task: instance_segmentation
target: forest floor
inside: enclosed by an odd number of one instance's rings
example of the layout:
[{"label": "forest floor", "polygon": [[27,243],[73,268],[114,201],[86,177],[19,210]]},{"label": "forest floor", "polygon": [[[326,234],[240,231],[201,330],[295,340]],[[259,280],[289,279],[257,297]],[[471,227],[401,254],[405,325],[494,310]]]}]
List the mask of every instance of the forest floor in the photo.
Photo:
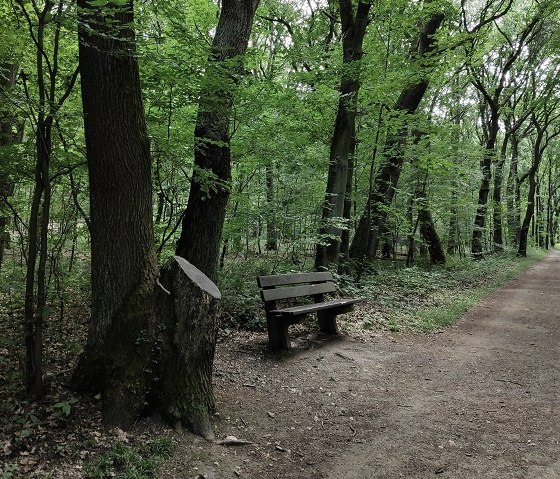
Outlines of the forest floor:
[{"label": "forest floor", "polygon": [[221,342],[217,352],[215,385],[219,415],[216,427],[217,437],[232,436],[252,442],[243,446],[222,446],[183,436],[161,478],[291,478],[296,479],[341,478],[425,478],[434,477],[462,479],[516,478],[537,479],[560,478],[560,252],[554,251],[521,276],[490,295],[462,317],[455,326],[428,335],[384,333],[365,342],[346,337],[328,342],[307,332],[294,338],[293,351],[283,356],[266,355],[264,335],[249,335]]},{"label": "forest floor", "polygon": [[[131,431],[107,430],[100,423],[99,398],[74,398],[57,377],[53,377],[48,397],[42,403],[26,404],[7,393],[0,396],[0,469],[0,478],[80,478],[89,467],[88,477],[110,477],[129,460],[130,453],[154,438],[171,437],[175,447],[157,476],[164,479],[261,479],[444,478],[549,479],[560,477],[560,252],[553,251],[519,277],[489,295],[451,327],[422,334],[374,329],[361,334],[348,328],[344,336],[331,340],[315,333],[313,322],[291,327],[292,351],[277,355],[268,353],[266,332],[230,332],[220,337],[216,355],[214,377],[218,413],[215,419],[215,444],[182,431],[173,431],[155,419],[142,420]],[[230,435],[248,443],[231,447],[217,443]],[[115,443],[128,445],[117,454],[108,459],[107,453]],[[14,378],[18,367],[12,363],[2,374]],[[62,356],[59,375],[70,374]],[[354,314],[372,317],[372,313],[359,308]],[[116,477],[147,477],[131,474]]]}]

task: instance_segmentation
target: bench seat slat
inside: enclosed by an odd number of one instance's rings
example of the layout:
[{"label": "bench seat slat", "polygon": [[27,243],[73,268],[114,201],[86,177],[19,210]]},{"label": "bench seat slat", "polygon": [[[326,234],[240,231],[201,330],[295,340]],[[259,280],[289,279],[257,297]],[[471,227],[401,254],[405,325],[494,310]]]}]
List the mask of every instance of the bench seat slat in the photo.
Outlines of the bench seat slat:
[{"label": "bench seat slat", "polygon": [[360,299],[339,299],[315,304],[311,304],[286,308],[280,309],[271,310],[270,313],[277,315],[283,315],[294,316],[306,314],[314,312],[338,307],[349,306],[361,301]]},{"label": "bench seat slat", "polygon": [[287,287],[272,289],[267,289],[261,290],[261,296],[263,301],[266,302],[313,295],[336,292],[336,285],[332,282],[325,282],[323,283],[302,285],[304,286]]},{"label": "bench seat slat", "polygon": [[333,280],[331,272],[325,272],[297,273],[276,275],[270,276],[258,276],[257,281],[260,288],[270,288],[278,286],[303,284],[304,283],[315,283],[329,281]]}]

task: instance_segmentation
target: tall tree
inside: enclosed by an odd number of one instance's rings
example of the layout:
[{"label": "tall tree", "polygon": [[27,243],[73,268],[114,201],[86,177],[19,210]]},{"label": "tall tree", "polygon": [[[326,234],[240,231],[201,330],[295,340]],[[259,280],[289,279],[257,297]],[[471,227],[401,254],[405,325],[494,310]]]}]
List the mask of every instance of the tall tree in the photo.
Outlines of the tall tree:
[{"label": "tall tree", "polygon": [[132,423],[144,407],[150,378],[146,371],[146,360],[152,356],[155,317],[153,292],[157,271],[152,224],[152,204],[151,169],[149,143],[144,114],[135,44],[133,1],[129,0],[124,4],[109,3],[99,8],[87,0],[79,0],[79,52],[84,120],[90,188],[91,271],[92,307],[87,343],[75,377],[83,387],[96,392],[103,392],[104,420],[109,424],[127,425]]},{"label": "tall tree", "polygon": [[363,42],[366,31],[371,3],[359,2],[354,10],[351,0],[339,0],[339,8],[342,27],[343,67],[337,113],[330,148],[328,175],[324,204],[322,214],[322,221],[319,231],[319,242],[316,247],[315,269],[319,269],[338,264],[342,229],[340,223],[349,218],[344,216],[344,209],[347,197],[351,196],[351,191],[355,150],[356,146],[356,114],[360,81],[360,61],[363,55]]},{"label": "tall tree", "polygon": [[527,196],[527,206],[520,230],[517,255],[523,257],[527,255],[527,249],[529,228],[535,214],[536,196],[538,185],[538,181],[537,174],[544,155],[545,150],[550,146],[552,140],[560,134],[560,101],[556,98],[550,98],[545,104],[531,115],[531,122],[535,129],[536,135],[533,145],[532,159],[532,163],[527,173],[529,184]]},{"label": "tall tree", "polygon": [[254,17],[259,0],[223,0],[221,8],[220,16],[213,41],[200,97],[195,130],[195,160],[187,207],[183,215],[181,235],[177,243],[176,254],[188,260],[212,280],[216,281],[220,242],[231,185],[231,176],[230,123],[235,91],[240,77],[243,73],[243,54],[247,48]]},{"label": "tall tree", "polygon": [[[13,181],[8,173],[5,169],[0,169],[0,269],[2,265],[8,234],[7,227],[9,219],[7,212],[7,203],[9,196],[13,193],[14,185]],[[10,107],[8,102],[0,101],[0,150],[13,144],[19,135],[17,132],[18,128],[22,133],[22,128],[16,125],[16,120]],[[10,90],[12,90],[16,82],[18,67],[18,63],[7,63],[0,65],[0,98],[3,100],[10,97]]]},{"label": "tall tree", "polygon": [[[404,160],[404,149],[406,144],[408,132],[408,117],[415,113],[429,85],[428,64],[427,57],[434,54],[436,43],[434,35],[443,22],[444,13],[438,9],[431,8],[427,19],[419,24],[419,30],[416,38],[412,43],[410,54],[410,62],[419,69],[418,74],[413,76],[414,81],[402,90],[393,108],[394,113],[403,115],[404,119],[400,125],[397,132],[389,134],[385,142],[384,151],[386,158],[376,174],[370,189],[364,211],[361,216],[349,252],[350,257],[359,262],[375,256],[379,237],[383,231],[387,214],[386,209],[392,202],[396,190]],[[431,4],[428,0],[426,6]]]},{"label": "tall tree", "polygon": [[[29,396],[37,398],[43,396],[43,343],[44,321],[48,315],[47,302],[47,263],[49,255],[48,245],[51,199],[52,193],[50,171],[53,148],[53,131],[57,114],[70,95],[78,75],[78,70],[61,72],[60,42],[64,27],[65,5],[62,0],[56,2],[48,0],[39,8],[36,4],[30,5],[21,0],[17,0],[18,13],[25,21],[34,49],[37,80],[36,88],[37,98],[33,98],[28,81],[28,75],[22,75],[34,131],[36,156],[35,161],[33,195],[31,202],[28,235],[29,240],[26,270],[24,313],[24,332],[26,348],[26,388]],[[59,82],[61,73],[66,73],[67,77],[61,89]],[[52,31],[48,28],[54,24]]]},{"label": "tall tree", "polygon": [[[511,34],[511,38],[500,29],[495,21],[496,28],[505,38],[499,57],[500,61],[488,63],[481,62],[475,69],[471,64],[469,67],[472,83],[476,87],[483,99],[482,113],[485,131],[484,138],[484,151],[480,166],[482,177],[481,184],[479,189],[477,207],[473,229],[471,245],[471,254],[475,257],[480,257],[484,251],[483,236],[486,224],[486,215],[492,175],[492,166],[496,161],[496,146],[500,124],[500,117],[504,106],[512,94],[512,90],[505,92],[513,66],[521,58],[526,46],[542,26],[542,12],[539,11],[532,17],[518,34]],[[473,36],[471,45],[473,49],[480,37]],[[501,169],[499,173],[501,181]]]}]

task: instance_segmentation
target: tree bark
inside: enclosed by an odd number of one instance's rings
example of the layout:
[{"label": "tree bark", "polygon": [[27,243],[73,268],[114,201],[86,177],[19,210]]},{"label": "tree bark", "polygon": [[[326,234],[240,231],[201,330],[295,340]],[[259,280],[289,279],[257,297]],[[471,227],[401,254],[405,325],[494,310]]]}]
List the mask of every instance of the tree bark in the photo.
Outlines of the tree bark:
[{"label": "tree bark", "polygon": [[[361,263],[366,258],[371,259],[375,257],[379,237],[385,226],[387,206],[391,204],[394,196],[404,161],[404,149],[407,138],[407,118],[396,134],[389,135],[384,148],[386,160],[376,175],[363,214],[362,214],[349,251],[349,257]],[[443,22],[444,14],[440,12],[433,12],[431,16],[422,26],[415,44],[415,50],[411,56],[413,63],[421,64],[427,55],[434,52],[436,46],[434,34]],[[415,113],[429,85],[429,79],[423,74],[421,80],[403,89],[394,107],[394,111],[411,115]]]},{"label": "tree bark", "polygon": [[517,247],[519,234],[520,222],[519,202],[520,200],[520,185],[518,172],[519,150],[519,142],[517,134],[513,133],[510,138],[511,149],[510,160],[510,165],[506,187],[507,220],[509,240],[512,246]]},{"label": "tree bark", "polygon": [[[551,104],[545,103],[541,112],[532,114],[531,120],[536,132],[533,148],[533,155],[532,164],[527,174],[529,182],[528,197],[525,215],[520,230],[517,255],[521,257],[525,257],[527,253],[528,237],[529,228],[532,220],[534,220],[536,196],[538,185],[538,171],[545,151],[552,139],[560,134],[560,128],[557,127],[553,133],[548,131],[554,122],[560,118],[560,113],[552,114],[559,103],[554,100]],[[537,231],[539,225],[535,225]]]},{"label": "tree bark", "polygon": [[490,111],[490,118],[488,128],[488,134],[482,159],[480,166],[482,177],[481,184],[479,189],[476,214],[473,229],[471,245],[471,254],[477,259],[483,255],[484,247],[484,233],[486,222],[486,218],[487,206],[490,188],[490,183],[492,175],[491,168],[495,158],[495,146],[499,128],[499,113],[497,100],[489,105]]},{"label": "tree bark", "polygon": [[[123,426],[132,425],[144,407],[151,378],[148,368],[153,354],[155,319],[153,290],[157,273],[152,222],[151,162],[135,48],[134,21],[132,0],[121,6],[94,7],[86,0],[79,0],[79,55],[90,192],[91,236],[91,275],[92,309],[87,342],[75,375],[76,383],[83,389],[103,393],[103,417],[106,424]],[[106,21],[108,8],[112,8],[111,25]]]},{"label": "tree bark", "polygon": [[159,314],[164,320],[163,355],[159,368],[160,386],[154,389],[161,391],[159,409],[171,424],[181,423],[186,425],[190,430],[208,439],[214,438],[209,418],[215,411],[214,397],[212,386],[212,371],[218,324],[221,294],[213,282],[183,258],[174,256],[161,271],[161,285],[173,293],[169,295],[159,292]]},{"label": "tree bark", "polygon": [[186,259],[208,276],[212,281],[216,281],[220,245],[231,183],[230,120],[233,104],[233,97],[237,82],[236,77],[242,74],[243,68],[242,56],[247,48],[254,16],[259,0],[223,0],[222,7],[205,76],[204,86],[200,94],[199,108],[195,129],[195,163],[186,211],[183,217],[181,234],[176,247],[176,254]]},{"label": "tree bark", "polygon": [[339,259],[342,228],[340,223],[349,218],[344,216],[348,182],[352,183],[352,167],[356,144],[356,129],[355,124],[358,94],[360,86],[360,61],[363,55],[363,41],[366,31],[371,4],[359,2],[354,14],[351,0],[339,0],[339,7],[342,26],[343,68],[337,112],[330,148],[328,176],[321,223],[319,230],[319,241],[316,247],[315,269],[323,269],[331,265],[338,265]]},{"label": "tree bark", "polygon": [[430,261],[432,265],[444,265],[446,261],[446,258],[440,238],[435,227],[431,213],[428,207],[425,191],[421,191],[417,192],[416,198],[418,210],[419,227],[421,236],[424,242],[427,246],[430,257]]},{"label": "tree bark", "polygon": [[447,250],[448,254],[452,255],[456,253],[460,247],[459,227],[458,202],[458,182],[453,178],[451,186],[450,211]]},{"label": "tree bark", "polygon": [[504,250],[503,226],[502,221],[502,213],[503,209],[502,200],[503,173],[506,157],[507,147],[509,139],[509,135],[507,132],[504,136],[499,158],[494,169],[494,181],[492,198],[493,206],[493,247],[494,251],[500,252]]},{"label": "tree bark", "polygon": [[268,251],[276,251],[278,248],[278,244],[277,221],[275,213],[275,200],[274,177],[274,171],[272,165],[267,165],[265,173],[266,177],[266,191],[267,211],[268,213],[266,219],[266,242],[265,249]]}]

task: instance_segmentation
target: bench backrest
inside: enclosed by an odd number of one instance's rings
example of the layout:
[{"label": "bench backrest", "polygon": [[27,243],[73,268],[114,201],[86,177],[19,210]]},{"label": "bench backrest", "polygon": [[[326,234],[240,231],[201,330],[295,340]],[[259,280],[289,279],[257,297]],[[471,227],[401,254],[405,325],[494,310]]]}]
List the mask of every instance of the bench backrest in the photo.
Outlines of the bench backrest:
[{"label": "bench backrest", "polygon": [[269,276],[258,276],[257,279],[258,284],[261,289],[261,299],[265,302],[309,296],[317,295],[336,292],[336,285],[334,284],[331,272],[313,272],[311,273],[285,274]]}]

